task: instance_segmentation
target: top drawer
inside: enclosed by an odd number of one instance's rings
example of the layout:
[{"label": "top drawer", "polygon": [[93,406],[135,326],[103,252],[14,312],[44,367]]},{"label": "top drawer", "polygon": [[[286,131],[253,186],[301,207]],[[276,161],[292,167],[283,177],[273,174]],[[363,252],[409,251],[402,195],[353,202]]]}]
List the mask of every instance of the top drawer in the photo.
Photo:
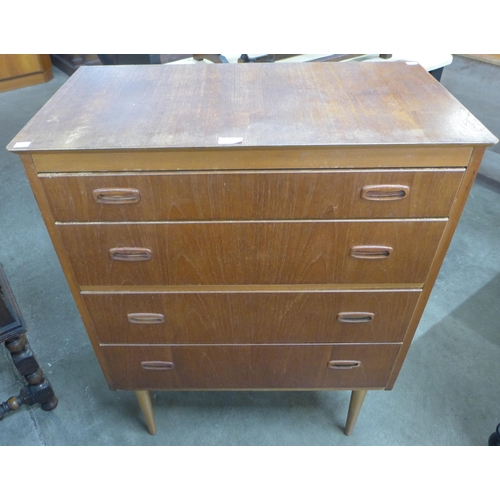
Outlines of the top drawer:
[{"label": "top drawer", "polygon": [[358,170],[333,170],[186,172],[107,174],[41,174],[40,177],[55,219],[62,222],[121,221],[217,220],[308,219],[340,219],[431,217],[447,217],[465,169],[400,169],[368,171]]}]

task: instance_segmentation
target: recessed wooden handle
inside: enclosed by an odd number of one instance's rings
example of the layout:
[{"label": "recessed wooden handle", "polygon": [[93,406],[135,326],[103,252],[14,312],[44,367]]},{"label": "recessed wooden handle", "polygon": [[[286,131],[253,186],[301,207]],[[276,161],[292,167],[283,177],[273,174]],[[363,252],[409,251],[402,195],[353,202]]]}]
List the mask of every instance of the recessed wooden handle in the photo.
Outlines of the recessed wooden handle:
[{"label": "recessed wooden handle", "polygon": [[155,370],[159,371],[170,370],[174,369],[174,363],[169,361],[145,361],[141,362],[141,368],[142,368],[146,370]]},{"label": "recessed wooden handle", "polygon": [[121,248],[113,248],[109,250],[109,254],[113,260],[132,262],[143,261],[147,261],[152,259],[152,250],[145,248],[136,248],[125,247]]},{"label": "recessed wooden handle", "polygon": [[370,245],[372,246],[355,246],[351,248],[350,252],[350,256],[355,258],[364,259],[384,259],[389,257],[394,249],[391,247]]},{"label": "recessed wooden handle", "polygon": [[361,361],[355,360],[332,360],[328,362],[328,368],[332,369],[341,370],[347,370],[357,368],[361,366]]},{"label": "recessed wooden handle", "polygon": [[138,203],[141,199],[140,193],[137,189],[125,188],[109,188],[105,189],[96,189],[92,192],[94,200],[98,203],[105,204],[127,204]]},{"label": "recessed wooden handle", "polygon": [[165,318],[163,314],[149,313],[132,313],[127,314],[128,322],[135,324],[160,324],[165,322]]},{"label": "recessed wooden handle", "polygon": [[373,201],[392,201],[405,199],[409,195],[410,187],[403,185],[372,185],[363,187],[361,191],[361,198],[366,200]]},{"label": "recessed wooden handle", "polygon": [[374,317],[374,313],[366,312],[342,312],[337,315],[337,321],[344,323],[367,323],[372,321]]}]

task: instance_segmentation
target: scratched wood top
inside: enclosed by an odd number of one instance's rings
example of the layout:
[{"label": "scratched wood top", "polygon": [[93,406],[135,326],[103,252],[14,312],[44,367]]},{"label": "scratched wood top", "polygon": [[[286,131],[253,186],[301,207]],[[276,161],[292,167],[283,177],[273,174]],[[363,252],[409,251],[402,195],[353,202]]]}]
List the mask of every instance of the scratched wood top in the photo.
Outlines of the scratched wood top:
[{"label": "scratched wood top", "polygon": [[[401,62],[367,63],[330,63],[102,66],[81,67],[61,88],[11,142],[6,148],[14,152],[92,150],[247,147],[373,145],[494,144],[498,140],[422,67]],[[218,137],[242,137],[241,145],[219,146]],[[14,147],[18,142],[29,142],[29,146]]]}]

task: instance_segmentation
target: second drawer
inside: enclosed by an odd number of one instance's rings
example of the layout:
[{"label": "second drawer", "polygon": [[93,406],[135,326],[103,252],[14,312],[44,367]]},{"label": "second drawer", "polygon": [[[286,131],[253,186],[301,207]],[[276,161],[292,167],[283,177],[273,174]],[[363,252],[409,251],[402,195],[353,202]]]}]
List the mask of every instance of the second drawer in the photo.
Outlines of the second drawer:
[{"label": "second drawer", "polygon": [[370,291],[348,292],[331,291],[301,292],[232,292],[135,293],[83,293],[82,295],[101,344],[219,344],[276,343],[353,343],[398,342],[402,341],[420,293],[419,291]]},{"label": "second drawer", "polygon": [[79,286],[192,285],[302,284],[352,284],[403,283],[422,284],[426,279],[428,271],[446,224],[446,220],[422,221],[389,221],[338,222],[332,221],[286,222],[171,223],[149,224],[72,224],[58,225]]}]

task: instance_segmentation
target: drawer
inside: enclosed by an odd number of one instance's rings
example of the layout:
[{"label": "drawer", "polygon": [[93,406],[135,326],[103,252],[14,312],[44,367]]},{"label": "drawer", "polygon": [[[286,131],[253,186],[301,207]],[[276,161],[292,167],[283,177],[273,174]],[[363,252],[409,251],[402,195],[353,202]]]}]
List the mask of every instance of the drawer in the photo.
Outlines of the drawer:
[{"label": "drawer", "polygon": [[425,221],[299,222],[197,223],[123,224],[62,224],[58,226],[78,282],[80,286],[189,285],[301,284],[329,284],[424,283],[446,221]]},{"label": "drawer", "polygon": [[101,348],[110,369],[114,388],[126,390],[149,389],[322,389],[381,388],[385,387],[400,348],[399,344],[342,345],[230,346],[107,346]]},{"label": "drawer", "polygon": [[96,330],[99,342],[103,344],[238,344],[309,343],[355,343],[402,342],[407,327],[419,296],[420,291],[301,292],[230,292],[137,293],[83,293],[82,296]]},{"label": "drawer", "polygon": [[48,175],[40,177],[55,219],[59,221],[124,221],[213,220],[305,219],[441,217],[448,215],[463,174],[463,169],[429,170],[342,171],[226,172],[209,173],[205,172],[160,173],[101,175]]}]

